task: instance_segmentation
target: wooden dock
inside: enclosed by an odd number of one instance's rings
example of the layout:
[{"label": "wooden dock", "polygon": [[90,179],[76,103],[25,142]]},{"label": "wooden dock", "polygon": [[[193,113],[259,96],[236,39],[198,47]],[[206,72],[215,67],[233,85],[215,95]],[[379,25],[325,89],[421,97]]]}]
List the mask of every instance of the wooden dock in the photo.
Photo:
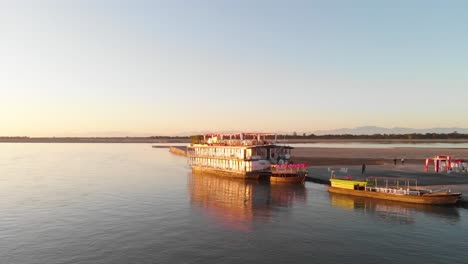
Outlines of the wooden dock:
[{"label": "wooden dock", "polygon": [[152,148],[158,148],[165,149],[169,149],[169,152],[173,153],[173,154],[186,157],[187,155],[187,147],[185,146],[161,146],[153,145]]},{"label": "wooden dock", "polygon": [[169,152],[173,153],[173,154],[186,157],[187,155],[187,147],[183,146],[173,146],[169,148]]}]

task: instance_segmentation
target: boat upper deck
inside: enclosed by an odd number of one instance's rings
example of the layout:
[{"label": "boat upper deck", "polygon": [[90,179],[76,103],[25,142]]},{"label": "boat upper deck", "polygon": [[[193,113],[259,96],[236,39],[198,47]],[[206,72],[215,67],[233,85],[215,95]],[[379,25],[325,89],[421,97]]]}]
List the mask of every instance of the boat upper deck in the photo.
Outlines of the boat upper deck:
[{"label": "boat upper deck", "polygon": [[219,147],[227,146],[225,147],[252,148],[258,148],[260,147],[271,148],[281,147],[286,148],[291,148],[293,147],[281,146],[276,145],[278,142],[276,134],[268,133],[235,133],[227,134],[213,133],[196,136],[192,136],[192,142],[191,146],[202,147],[221,146]]}]

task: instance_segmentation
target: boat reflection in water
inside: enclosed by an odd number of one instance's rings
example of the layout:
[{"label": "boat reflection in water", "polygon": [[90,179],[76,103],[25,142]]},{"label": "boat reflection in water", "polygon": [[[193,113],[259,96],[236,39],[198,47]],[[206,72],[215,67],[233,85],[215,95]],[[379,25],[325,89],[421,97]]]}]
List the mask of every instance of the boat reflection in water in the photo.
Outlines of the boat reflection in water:
[{"label": "boat reflection in water", "polygon": [[189,190],[192,207],[202,209],[202,213],[208,215],[210,219],[222,225],[227,228],[237,230],[251,230],[255,222],[268,222],[271,218],[273,214],[273,210],[278,207],[288,207],[292,206],[294,202],[306,202],[306,191],[304,185],[284,184],[271,185],[267,182],[262,182],[231,178],[208,174],[196,173],[189,173]]},{"label": "boat reflection in water", "polygon": [[442,218],[449,222],[455,222],[459,221],[459,213],[457,208],[453,206],[443,206],[407,203],[384,200],[353,196],[341,194],[329,193],[331,205],[334,206],[349,210],[361,210],[365,213],[375,215],[380,220],[387,222],[406,224],[410,224],[415,222],[416,216],[418,213],[433,217]]}]

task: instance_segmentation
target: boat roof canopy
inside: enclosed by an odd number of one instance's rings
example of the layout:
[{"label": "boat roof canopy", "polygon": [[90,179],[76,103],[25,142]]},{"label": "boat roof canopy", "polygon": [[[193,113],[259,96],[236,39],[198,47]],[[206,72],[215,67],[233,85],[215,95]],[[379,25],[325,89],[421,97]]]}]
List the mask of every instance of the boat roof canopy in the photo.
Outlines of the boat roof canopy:
[{"label": "boat roof canopy", "polygon": [[374,180],[385,180],[402,181],[417,181],[417,179],[413,178],[407,178],[391,177],[379,177],[375,176],[373,177],[369,177],[368,176],[367,181]]}]

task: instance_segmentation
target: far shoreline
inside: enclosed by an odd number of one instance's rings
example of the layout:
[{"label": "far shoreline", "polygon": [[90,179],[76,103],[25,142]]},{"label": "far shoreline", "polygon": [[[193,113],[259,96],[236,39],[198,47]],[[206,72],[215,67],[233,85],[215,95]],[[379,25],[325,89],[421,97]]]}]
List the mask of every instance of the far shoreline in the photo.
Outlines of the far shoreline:
[{"label": "far shoreline", "polygon": [[[146,143],[150,144],[171,143],[184,143],[188,144],[191,142],[190,138],[180,137],[100,137],[0,137],[0,143]],[[293,144],[320,143],[363,143],[386,144],[412,144],[455,143],[468,143],[468,139],[387,139],[306,139],[294,138],[296,139],[279,140],[280,143]]]}]

